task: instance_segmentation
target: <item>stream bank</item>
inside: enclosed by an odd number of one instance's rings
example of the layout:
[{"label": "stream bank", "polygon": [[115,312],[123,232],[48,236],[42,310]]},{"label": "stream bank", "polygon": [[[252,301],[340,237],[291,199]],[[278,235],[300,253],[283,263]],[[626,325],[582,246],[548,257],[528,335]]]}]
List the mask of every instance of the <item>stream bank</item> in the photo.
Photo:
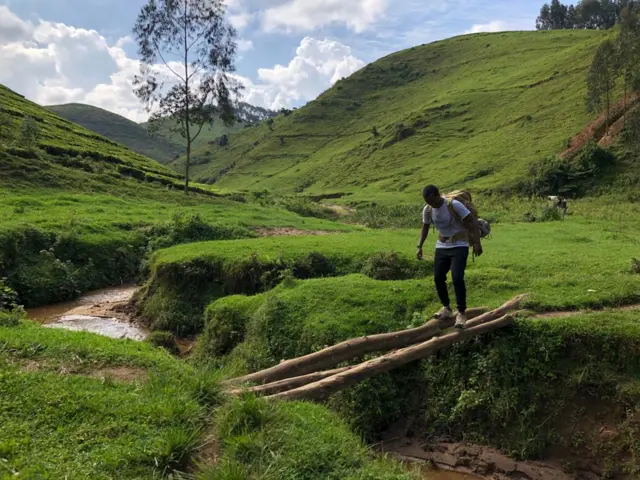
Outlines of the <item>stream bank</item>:
[{"label": "stream bank", "polygon": [[124,286],[108,288],[94,291],[86,294],[73,301],[46,306],[27,309],[28,317],[47,328],[62,328],[75,331],[86,331],[118,339],[130,339],[139,341],[146,340],[150,331],[134,323],[128,312],[127,306],[137,289],[136,285],[124,285]]}]

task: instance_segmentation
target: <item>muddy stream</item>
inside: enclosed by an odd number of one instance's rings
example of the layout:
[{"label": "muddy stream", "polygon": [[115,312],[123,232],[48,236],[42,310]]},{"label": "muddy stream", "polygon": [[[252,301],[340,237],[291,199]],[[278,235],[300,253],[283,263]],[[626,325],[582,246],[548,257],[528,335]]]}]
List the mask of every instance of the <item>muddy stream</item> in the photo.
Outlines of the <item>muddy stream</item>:
[{"label": "muddy stream", "polygon": [[73,301],[42,307],[27,309],[28,317],[48,328],[60,328],[77,331],[86,331],[103,335],[108,337],[120,339],[144,340],[148,335],[149,331],[132,322],[128,314],[124,308],[131,299],[136,290],[136,286],[124,286],[104,289],[88,293]]}]

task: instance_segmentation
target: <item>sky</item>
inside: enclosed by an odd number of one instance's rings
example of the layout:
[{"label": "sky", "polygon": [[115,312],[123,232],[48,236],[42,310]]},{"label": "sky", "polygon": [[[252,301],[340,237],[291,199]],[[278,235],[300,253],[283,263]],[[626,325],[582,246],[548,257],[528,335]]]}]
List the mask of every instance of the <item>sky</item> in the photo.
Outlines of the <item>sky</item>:
[{"label": "sky", "polygon": [[[367,64],[396,51],[458,35],[473,33],[533,29],[543,0],[226,0],[227,19],[238,31],[237,79],[245,86],[242,100],[257,106],[273,109],[299,107],[312,100],[338,80],[352,74]],[[139,70],[137,48],[131,30],[146,0],[0,0],[0,83],[43,105],[70,103],[85,103],[106,109],[135,121],[145,121],[148,115],[133,92],[132,80]]]}]

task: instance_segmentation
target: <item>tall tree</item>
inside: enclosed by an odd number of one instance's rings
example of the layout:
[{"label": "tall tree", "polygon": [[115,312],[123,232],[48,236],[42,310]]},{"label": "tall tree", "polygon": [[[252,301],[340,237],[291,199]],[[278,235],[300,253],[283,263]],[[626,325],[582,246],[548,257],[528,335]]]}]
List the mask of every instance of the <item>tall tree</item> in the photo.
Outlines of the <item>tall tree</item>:
[{"label": "tall tree", "polygon": [[636,9],[632,3],[624,6],[620,14],[620,28],[617,40],[618,45],[619,65],[623,75],[624,91],[624,121],[626,126],[627,110],[627,100],[628,92],[635,89],[634,80],[638,75],[638,66],[640,63],[640,21]]},{"label": "tall tree", "polygon": [[558,0],[552,0],[550,7],[550,14],[552,29],[564,29],[566,26],[567,12],[568,8]]},{"label": "tall tree", "polygon": [[609,125],[611,98],[613,92],[618,74],[618,62],[616,46],[612,40],[605,40],[598,48],[593,60],[588,74],[587,83],[587,109],[591,112],[600,112],[604,107],[606,116],[605,123],[605,127],[608,131]]},{"label": "tall tree", "polygon": [[536,30],[552,30],[552,25],[550,8],[549,4],[545,3],[541,8],[540,13],[536,21]]},{"label": "tall tree", "polygon": [[233,110],[234,96],[238,95],[241,87],[230,74],[235,71],[234,62],[236,51],[236,31],[225,20],[225,6],[222,0],[149,0],[140,12],[133,30],[137,42],[140,59],[140,74],[134,78],[135,92],[151,114],[150,125],[156,125],[161,118],[172,118],[175,122],[175,130],[186,140],[185,192],[188,193],[192,144],[202,131],[205,124],[211,124],[217,115],[228,126],[235,121]]}]

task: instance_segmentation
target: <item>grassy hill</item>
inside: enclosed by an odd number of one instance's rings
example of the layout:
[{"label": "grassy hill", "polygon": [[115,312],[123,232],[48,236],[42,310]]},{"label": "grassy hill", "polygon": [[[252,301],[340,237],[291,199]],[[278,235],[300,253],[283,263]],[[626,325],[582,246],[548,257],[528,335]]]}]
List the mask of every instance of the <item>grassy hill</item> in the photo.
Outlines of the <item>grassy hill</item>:
[{"label": "grassy hill", "polygon": [[[204,185],[192,185],[190,195],[184,194],[182,177],[168,168],[121,145],[60,117],[0,85],[0,222],[0,278],[6,278],[9,285],[18,291],[22,303],[32,306],[70,299],[87,290],[134,279],[145,257],[155,249],[184,241],[255,236],[256,227],[292,227],[300,229],[345,229],[349,227],[326,221],[301,217],[282,208],[271,208],[236,202],[221,197]],[[36,132],[31,145],[27,145],[23,133],[28,117]]]},{"label": "grassy hill", "polygon": [[[194,148],[205,149],[212,143],[214,143],[223,135],[240,131],[271,117],[275,116],[275,112],[259,107],[240,102],[236,108],[237,123],[231,126],[225,126],[223,122],[216,117],[212,125],[204,127],[201,133],[194,143]],[[174,122],[169,119],[163,119],[159,124],[157,136],[178,145],[183,146],[183,152],[186,147],[185,141],[178,133],[171,131],[174,126]],[[144,123],[140,125],[146,129],[149,123]],[[181,167],[180,171],[185,170]]]},{"label": "grassy hill", "polygon": [[124,117],[94,106],[80,104],[51,105],[47,108],[61,117],[78,124],[125,146],[136,152],[146,156],[164,164],[172,161],[184,151],[182,147],[160,136],[152,138],[144,127]]},{"label": "grassy hill", "polygon": [[[224,188],[253,190],[268,189],[286,193],[301,192],[307,194],[350,193],[353,200],[394,200],[418,197],[418,188],[430,181],[448,188],[464,185],[477,191],[512,184],[525,177],[530,163],[562,150],[567,139],[582,130],[591,119],[584,107],[586,73],[597,45],[612,33],[597,31],[547,31],[467,35],[416,47],[391,55],[369,65],[324,93],[316,100],[288,115],[279,115],[271,126],[265,123],[232,135],[228,147],[208,146],[196,152],[195,178]],[[171,165],[179,170],[182,159]]]}]

